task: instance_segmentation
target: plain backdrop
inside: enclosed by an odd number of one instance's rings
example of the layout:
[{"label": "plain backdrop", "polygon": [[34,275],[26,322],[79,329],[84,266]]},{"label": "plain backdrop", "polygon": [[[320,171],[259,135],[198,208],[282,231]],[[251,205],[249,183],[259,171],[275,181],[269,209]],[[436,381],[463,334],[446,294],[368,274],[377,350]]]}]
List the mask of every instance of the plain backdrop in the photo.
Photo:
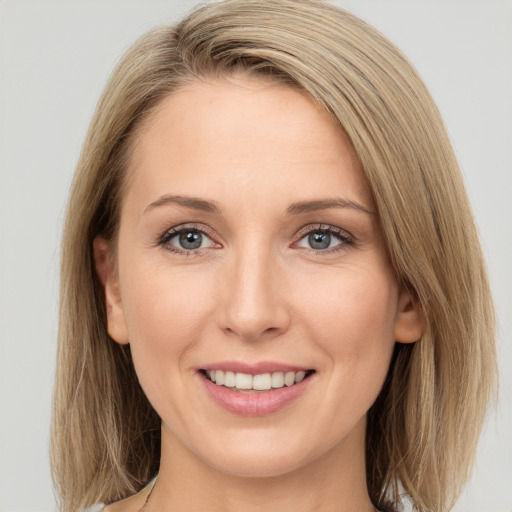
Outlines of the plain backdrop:
[{"label": "plain backdrop", "polygon": [[[0,512],[53,511],[55,506],[48,463],[48,437],[56,350],[59,244],[65,201],[79,150],[96,101],[115,62],[138,36],[154,25],[179,19],[196,1],[126,0],[50,1],[0,0]],[[512,70],[512,3],[508,1],[339,0],[335,2],[366,19],[394,41],[408,56],[424,78],[442,112],[462,168],[477,219],[490,272],[499,320],[499,353],[501,384],[500,399],[485,425],[474,474],[455,510],[467,512],[512,512],[512,351],[510,340],[512,329]]]}]

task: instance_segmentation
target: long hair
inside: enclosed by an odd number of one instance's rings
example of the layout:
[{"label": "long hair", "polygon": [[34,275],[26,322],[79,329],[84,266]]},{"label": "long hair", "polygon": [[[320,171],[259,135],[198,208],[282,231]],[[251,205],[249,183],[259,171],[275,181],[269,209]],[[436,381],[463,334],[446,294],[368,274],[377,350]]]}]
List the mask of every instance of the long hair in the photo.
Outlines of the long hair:
[{"label": "long hair", "polygon": [[52,469],[62,511],[70,511],[99,502],[111,502],[140,490],[158,470],[160,453],[160,421],[138,384],[129,348],[113,342],[107,334],[103,291],[95,273],[92,251],[93,238],[101,234],[115,245],[125,173],[136,138],[136,129],[167,96],[190,82],[240,73],[250,76],[264,76],[303,90],[327,111],[347,135],[361,163],[374,198],[391,261],[398,279],[420,302],[426,327],[422,338],[412,345],[397,345],[385,385],[368,415],[366,447],[367,484],[373,504],[384,509],[387,503],[399,504],[404,491],[418,511],[448,511],[470,472],[482,423],[496,382],[493,309],[485,267],[472,214],[454,154],[438,110],[421,79],[399,50],[375,29],[339,7],[313,0],[226,0],[204,4],[176,25],[155,29],[136,42],[115,69],[98,104],[81,153],[71,191],[63,235],[58,356],[51,445]]}]

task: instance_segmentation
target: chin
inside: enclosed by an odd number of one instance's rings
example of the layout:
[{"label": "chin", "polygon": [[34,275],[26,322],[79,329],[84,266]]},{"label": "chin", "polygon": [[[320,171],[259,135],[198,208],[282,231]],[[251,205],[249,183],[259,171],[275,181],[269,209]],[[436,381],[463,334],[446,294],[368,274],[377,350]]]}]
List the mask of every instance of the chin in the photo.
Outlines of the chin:
[{"label": "chin", "polygon": [[228,457],[220,461],[213,462],[205,461],[216,470],[228,475],[244,478],[276,478],[294,472],[306,464],[306,461],[301,460],[296,457],[284,455],[266,454],[263,457],[260,453],[258,456],[246,456],[242,457],[238,456]]},{"label": "chin", "polygon": [[228,436],[229,440],[207,446],[203,446],[201,451],[195,450],[195,454],[210,467],[227,475],[246,478],[274,478],[295,472],[327,456],[332,451],[337,440],[329,439],[325,436],[320,436],[315,443],[310,434],[306,438],[290,434],[287,439],[282,433],[278,435],[257,435],[253,432],[251,436]]}]

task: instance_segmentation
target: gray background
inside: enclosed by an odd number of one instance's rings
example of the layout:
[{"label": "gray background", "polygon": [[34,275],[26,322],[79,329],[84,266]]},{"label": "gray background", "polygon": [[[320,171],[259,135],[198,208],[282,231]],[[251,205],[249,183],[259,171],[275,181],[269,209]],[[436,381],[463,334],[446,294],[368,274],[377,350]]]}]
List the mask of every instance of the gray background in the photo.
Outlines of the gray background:
[{"label": "gray background", "polygon": [[[55,508],[48,465],[48,437],[55,358],[57,319],[59,240],[67,191],[87,125],[104,83],[115,62],[139,34],[158,23],[175,20],[194,5],[195,1],[126,0],[52,1],[0,0],[0,512],[51,511]],[[498,405],[490,416],[481,441],[474,475],[455,510],[469,512],[511,512],[512,456],[512,307],[511,303],[512,269],[512,1],[339,0],[335,2],[368,20],[400,46],[420,71],[441,108],[466,179],[488,261],[499,319],[499,356],[501,368],[501,391]]]}]

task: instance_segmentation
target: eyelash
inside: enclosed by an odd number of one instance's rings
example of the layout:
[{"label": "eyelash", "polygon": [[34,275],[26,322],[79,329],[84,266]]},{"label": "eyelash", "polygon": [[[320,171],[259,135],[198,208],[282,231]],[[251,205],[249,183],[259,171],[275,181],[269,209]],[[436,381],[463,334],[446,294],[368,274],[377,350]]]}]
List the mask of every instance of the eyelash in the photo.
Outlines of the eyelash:
[{"label": "eyelash", "polygon": [[[331,225],[319,224],[315,225],[308,225],[297,232],[293,237],[298,239],[291,245],[294,246],[307,236],[317,232],[332,235],[339,239],[340,243],[330,249],[326,249],[322,250],[310,248],[300,248],[308,251],[312,251],[316,254],[322,256],[338,252],[356,244],[354,237],[346,231]],[[185,224],[173,228],[165,232],[157,241],[157,245],[162,247],[171,252],[189,257],[199,255],[202,249],[185,250],[169,244],[170,240],[181,233],[196,232],[204,235],[214,243],[214,235],[212,231],[203,225],[191,224]]]},{"label": "eyelash", "polygon": [[339,244],[329,249],[320,250],[311,248],[304,248],[305,250],[312,251],[316,254],[323,256],[345,250],[349,247],[354,246],[356,242],[353,236],[343,229],[330,225],[320,224],[315,225],[309,225],[302,229],[294,236],[299,238],[294,244],[294,245],[301,241],[302,239],[311,234],[320,232],[326,234],[333,235],[340,240]]},{"label": "eyelash", "polygon": [[200,226],[194,223],[177,226],[167,231],[158,239],[157,245],[162,247],[171,252],[189,257],[201,254],[200,253],[201,249],[185,250],[169,244],[169,241],[176,236],[182,233],[192,232],[196,232],[206,236],[208,238],[213,242],[214,236],[213,231],[203,225]]}]

